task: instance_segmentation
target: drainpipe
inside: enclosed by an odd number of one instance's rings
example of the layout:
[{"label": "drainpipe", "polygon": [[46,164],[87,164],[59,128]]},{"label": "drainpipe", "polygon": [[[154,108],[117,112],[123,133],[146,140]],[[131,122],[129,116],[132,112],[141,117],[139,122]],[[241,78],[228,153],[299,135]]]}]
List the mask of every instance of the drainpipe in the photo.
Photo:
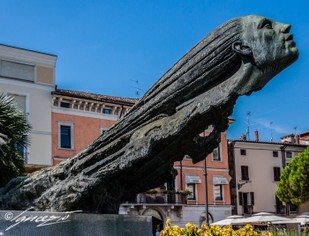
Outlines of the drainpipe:
[{"label": "drainpipe", "polygon": [[[283,145],[280,147],[282,159],[282,162],[283,170],[286,166],[286,160],[285,151],[287,147],[287,145]],[[289,204],[286,203],[286,215],[288,216],[290,212],[289,211]]]},{"label": "drainpipe", "polygon": [[232,142],[228,143],[228,152],[229,170],[229,175],[230,175],[232,179],[230,182],[230,189],[232,204],[234,204],[233,214],[238,214],[238,200],[239,202],[238,195],[238,183],[236,177],[236,169],[235,150],[235,142],[237,141],[230,141]]},{"label": "drainpipe", "polygon": [[[205,215],[206,225],[209,225],[209,220],[208,211],[209,213],[208,204],[208,192],[207,175],[207,168],[206,161],[207,155],[204,160],[204,168],[203,172],[204,178],[204,188],[205,192],[204,190],[205,206]],[[206,137],[206,130],[204,133],[204,137]]]},{"label": "drainpipe", "polygon": [[209,225],[208,207],[208,193],[207,178],[207,173],[206,162],[206,158],[205,156],[204,163],[204,169],[203,173],[204,177],[204,184],[205,182],[204,186],[205,192],[204,191],[205,201],[205,213],[206,225]]},{"label": "drainpipe", "polygon": [[[182,161],[180,161],[180,188],[182,191],[183,187],[183,180],[182,165]],[[181,205],[183,202],[183,197],[181,194],[180,198],[181,200]]]}]

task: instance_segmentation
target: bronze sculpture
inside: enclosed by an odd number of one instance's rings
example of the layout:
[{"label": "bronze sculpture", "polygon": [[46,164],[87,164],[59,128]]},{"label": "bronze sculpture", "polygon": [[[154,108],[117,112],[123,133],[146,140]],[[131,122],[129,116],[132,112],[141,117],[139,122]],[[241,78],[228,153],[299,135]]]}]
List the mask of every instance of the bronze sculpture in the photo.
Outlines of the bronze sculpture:
[{"label": "bronze sculpture", "polygon": [[[226,131],[228,124],[228,118],[238,97],[259,90],[273,77],[295,61],[298,57],[298,52],[290,32],[290,25],[275,22],[264,17],[252,15],[231,20],[220,26],[183,56],[144,96],[130,111],[130,112],[77,156],[52,167],[36,172],[29,176],[14,179],[4,188],[0,189],[0,209],[25,209],[32,206],[37,210],[46,210],[63,211],[80,209],[86,211],[106,213],[117,213],[119,204],[125,201],[132,200],[136,194],[161,185],[173,177],[174,173],[172,168],[174,161],[183,159],[184,155],[188,155],[196,162],[200,161],[218,145],[220,132]],[[213,127],[212,132],[205,138],[198,135],[209,126]]]}]

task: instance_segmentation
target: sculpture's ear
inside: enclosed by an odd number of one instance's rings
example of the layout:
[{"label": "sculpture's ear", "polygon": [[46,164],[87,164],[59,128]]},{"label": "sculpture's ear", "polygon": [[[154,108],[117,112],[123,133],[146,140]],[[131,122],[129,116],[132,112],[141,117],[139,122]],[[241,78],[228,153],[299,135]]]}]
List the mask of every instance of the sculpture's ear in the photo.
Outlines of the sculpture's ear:
[{"label": "sculpture's ear", "polygon": [[236,43],[235,41],[232,45],[232,49],[238,53],[241,53],[239,54],[247,56],[249,55],[253,52],[252,51],[250,47],[243,44],[242,42],[238,41]]}]

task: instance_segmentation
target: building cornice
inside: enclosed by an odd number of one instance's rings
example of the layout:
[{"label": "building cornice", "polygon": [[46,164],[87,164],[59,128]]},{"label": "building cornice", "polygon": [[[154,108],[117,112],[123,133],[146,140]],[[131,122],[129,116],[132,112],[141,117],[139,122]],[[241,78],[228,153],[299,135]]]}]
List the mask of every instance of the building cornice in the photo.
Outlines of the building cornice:
[{"label": "building cornice", "polygon": [[233,143],[232,142],[235,144],[238,143],[250,144],[263,145],[267,144],[265,145],[282,146],[291,146],[302,147],[306,147],[309,145],[301,144],[286,143],[280,142],[269,142],[263,141],[255,142],[257,141],[240,140],[228,140],[229,143]]},{"label": "building cornice", "polygon": [[[188,166],[184,166],[180,167],[179,165],[174,165],[175,170],[176,169],[178,169],[182,168],[184,170],[204,170],[204,167],[196,167],[190,166],[192,167]],[[228,174],[229,170],[228,168],[221,168],[207,167],[206,170],[209,171],[225,172],[227,172]]]},{"label": "building cornice", "polygon": [[115,115],[106,114],[102,114],[86,111],[80,110],[76,110],[63,108],[57,107],[53,107],[52,109],[52,113],[64,114],[66,115],[79,116],[88,118],[92,118],[105,120],[116,121],[119,119],[119,116]]},{"label": "building cornice", "polygon": [[127,98],[112,96],[110,96],[99,94],[84,92],[76,91],[72,90],[56,89],[57,90],[53,91],[52,96],[56,96],[67,97],[73,100],[77,98],[79,99],[92,101],[98,102],[109,103],[115,105],[122,106],[131,107],[138,102],[138,99]]},{"label": "building cornice", "polygon": [[11,60],[22,63],[38,65],[42,65],[54,68],[56,63],[57,57],[56,55],[39,52],[21,48],[2,44],[0,44],[0,53],[1,57],[0,58],[6,60]]},{"label": "building cornice", "polygon": [[50,91],[50,92],[54,91],[54,87],[53,85],[40,83],[40,84],[32,82],[33,81],[28,81],[24,80],[14,79],[2,77],[0,75],[1,84],[11,85],[14,86],[27,88],[43,90]]}]

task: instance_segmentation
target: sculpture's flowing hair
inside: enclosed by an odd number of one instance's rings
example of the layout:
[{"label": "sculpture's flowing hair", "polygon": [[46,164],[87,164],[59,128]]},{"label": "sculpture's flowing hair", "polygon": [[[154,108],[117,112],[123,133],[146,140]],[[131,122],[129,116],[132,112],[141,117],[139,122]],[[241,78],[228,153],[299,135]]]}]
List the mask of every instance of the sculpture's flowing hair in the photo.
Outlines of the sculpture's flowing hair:
[{"label": "sculpture's flowing hair", "polygon": [[232,44],[240,39],[242,28],[242,22],[241,18],[236,18],[227,22],[219,27],[201,41],[188,52],[168,71],[162,76],[133,108],[121,119],[103,135],[96,140],[84,153],[80,155],[81,158],[88,153],[98,149],[114,140],[124,134],[128,134],[139,126],[145,124],[163,114],[172,115],[178,106],[210,89],[228,78],[239,69],[241,62],[241,58],[232,48]]},{"label": "sculpture's flowing hair", "polygon": [[[216,84],[221,81],[220,77],[227,71],[232,73],[240,63],[240,56],[232,50],[232,43],[239,40],[241,36],[242,27],[241,18],[235,18],[223,24],[206,37],[188,52],[167,72],[161,78],[145,95],[140,102],[145,103],[152,99],[164,90],[172,90],[171,85],[173,84],[177,87],[177,91],[169,91],[173,93],[180,92],[183,87],[189,87],[196,90],[205,86],[209,87],[210,84]],[[182,81],[182,77],[186,74],[190,74],[191,76],[189,81]],[[188,83],[192,83],[194,87],[188,86]],[[166,91],[169,95],[171,94],[167,91]]]}]

